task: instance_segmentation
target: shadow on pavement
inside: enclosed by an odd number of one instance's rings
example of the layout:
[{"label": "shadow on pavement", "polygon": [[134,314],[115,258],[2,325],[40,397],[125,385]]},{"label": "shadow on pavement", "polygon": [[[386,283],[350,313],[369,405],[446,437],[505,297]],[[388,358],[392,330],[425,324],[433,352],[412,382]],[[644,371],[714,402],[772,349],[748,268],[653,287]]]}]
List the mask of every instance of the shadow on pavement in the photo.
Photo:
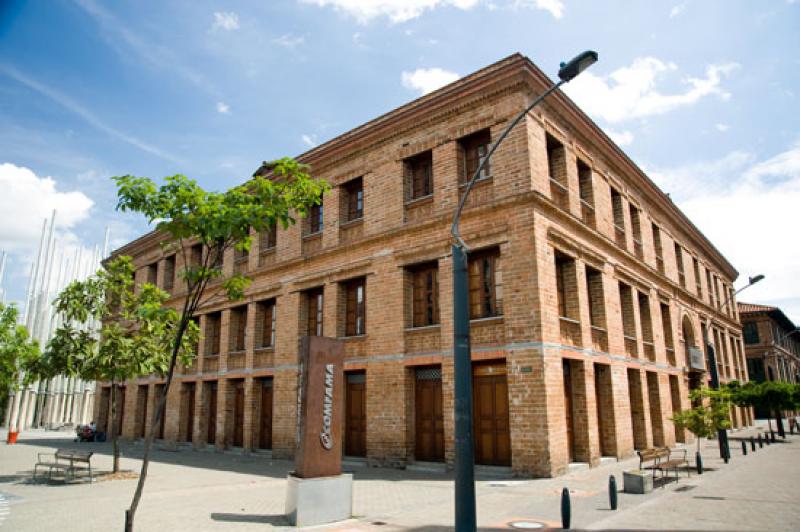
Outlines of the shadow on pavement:
[{"label": "shadow on pavement", "polygon": [[285,515],[268,515],[246,514],[224,513],[210,513],[211,520],[225,522],[269,524],[275,526],[289,526],[289,523]]}]

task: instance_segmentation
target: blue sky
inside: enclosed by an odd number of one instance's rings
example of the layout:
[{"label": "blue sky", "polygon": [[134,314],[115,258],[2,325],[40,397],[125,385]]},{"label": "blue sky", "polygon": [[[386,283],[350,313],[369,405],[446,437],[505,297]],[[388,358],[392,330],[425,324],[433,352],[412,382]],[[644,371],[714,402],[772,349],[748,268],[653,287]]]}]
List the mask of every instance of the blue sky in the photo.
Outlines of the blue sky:
[{"label": "blue sky", "polygon": [[797,127],[800,72],[800,2],[791,0],[740,1],[582,2],[571,0],[426,0],[142,1],[58,0],[31,2],[7,0],[0,3],[0,249],[8,250],[7,297],[20,300],[43,218],[58,208],[57,231],[66,246],[91,246],[102,241],[106,225],[116,246],[148,230],[142,220],[114,212],[115,192],[109,176],[130,173],[158,178],[175,173],[188,174],[209,188],[222,189],[242,181],[265,159],[297,154],[444,84],[518,51],[528,56],[553,77],[560,62],[587,48],[598,50],[600,61],[565,89],[684,210],[740,271],[741,277],[764,272],[768,279],[742,294],[744,300],[780,306],[800,325],[800,247],[793,236],[800,220],[800,132]]}]

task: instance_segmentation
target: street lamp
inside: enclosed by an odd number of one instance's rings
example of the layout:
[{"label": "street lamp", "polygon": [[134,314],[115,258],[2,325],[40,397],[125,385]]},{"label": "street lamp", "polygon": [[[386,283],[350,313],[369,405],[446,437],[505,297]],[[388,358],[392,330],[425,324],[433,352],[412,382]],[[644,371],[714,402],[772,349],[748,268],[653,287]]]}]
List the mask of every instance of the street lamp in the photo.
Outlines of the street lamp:
[{"label": "street lamp", "polygon": [[[704,336],[703,340],[705,345],[711,380],[711,389],[718,390],[720,385],[714,347],[710,342],[708,336],[708,326],[704,331]],[[730,457],[730,452],[728,442],[727,431],[721,428],[718,432],[718,440],[721,458],[727,463]],[[727,299],[716,309],[721,313],[737,294],[764,279],[765,275],[759,274],[749,278],[748,284],[727,297]]]},{"label": "street lamp", "polygon": [[461,237],[459,230],[460,217],[469,193],[496,149],[509,133],[512,128],[538,104],[562,85],[572,80],[584,70],[597,61],[598,55],[593,51],[585,51],[568,62],[561,63],[558,75],[560,80],[540,95],[511,122],[489,149],[465,188],[454,215],[451,231],[454,241],[452,248],[453,271],[454,345],[454,405],[455,427],[455,529],[459,532],[476,530],[476,518],[474,472],[474,451],[472,409],[472,371],[471,362],[467,264],[468,247]]}]

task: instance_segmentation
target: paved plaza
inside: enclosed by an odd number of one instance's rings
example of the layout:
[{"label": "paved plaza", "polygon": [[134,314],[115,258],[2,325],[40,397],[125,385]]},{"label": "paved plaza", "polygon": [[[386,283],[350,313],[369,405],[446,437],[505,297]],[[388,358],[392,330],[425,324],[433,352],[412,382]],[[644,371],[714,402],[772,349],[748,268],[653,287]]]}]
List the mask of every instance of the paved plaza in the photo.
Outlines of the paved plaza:
[{"label": "paved plaza", "polygon": [[[800,530],[800,435],[742,456],[739,440],[754,433],[753,429],[731,433],[732,461],[726,466],[719,460],[716,441],[703,441],[704,462],[711,471],[675,481],[647,495],[620,494],[618,511],[609,511],[607,487],[609,475],[614,474],[622,488],[622,470],[638,467],[638,459],[607,462],[596,468],[577,468],[569,474],[555,479],[511,479],[503,470],[481,470],[477,479],[478,526],[486,530],[512,529],[511,522],[537,522],[553,528],[560,528],[559,494],[565,485],[572,491],[572,528],[595,530]],[[156,450],[137,518],[138,531],[264,530],[270,528],[287,528],[283,515],[287,471],[292,464],[265,456],[185,450]],[[93,465],[103,472],[111,468],[110,443],[74,444],[70,433],[34,431],[23,433],[17,445],[3,446],[0,455],[0,530],[29,531],[98,531],[121,530],[124,511],[135,489],[135,480],[107,480],[91,483],[31,482],[31,472],[38,453],[65,447],[94,450]],[[370,468],[348,463],[347,468],[355,474],[353,520],[318,528],[328,530],[451,530],[453,503],[453,475],[433,470],[399,470]],[[123,443],[122,468],[138,470],[142,444]]]}]

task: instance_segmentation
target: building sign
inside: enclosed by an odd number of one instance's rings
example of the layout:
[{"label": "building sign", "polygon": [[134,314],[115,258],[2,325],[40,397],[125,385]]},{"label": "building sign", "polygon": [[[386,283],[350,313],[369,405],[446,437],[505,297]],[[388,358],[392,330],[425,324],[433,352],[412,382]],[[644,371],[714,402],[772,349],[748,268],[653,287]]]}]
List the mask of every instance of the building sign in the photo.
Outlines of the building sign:
[{"label": "building sign", "polygon": [[337,475],[341,474],[342,434],[344,398],[343,373],[344,350],[342,341],[315,336],[302,338],[299,356],[298,388],[297,445],[295,455],[295,476],[303,478],[312,478]]},{"label": "building sign", "polygon": [[333,364],[326,364],[325,369],[324,394],[323,399],[322,422],[322,431],[320,434],[320,439],[323,447],[327,450],[331,450],[333,446],[331,431],[333,412],[334,382],[334,370],[335,368]]},{"label": "building sign", "polygon": [[704,358],[702,350],[696,347],[689,347],[690,368],[695,370],[704,371],[705,369]]}]

